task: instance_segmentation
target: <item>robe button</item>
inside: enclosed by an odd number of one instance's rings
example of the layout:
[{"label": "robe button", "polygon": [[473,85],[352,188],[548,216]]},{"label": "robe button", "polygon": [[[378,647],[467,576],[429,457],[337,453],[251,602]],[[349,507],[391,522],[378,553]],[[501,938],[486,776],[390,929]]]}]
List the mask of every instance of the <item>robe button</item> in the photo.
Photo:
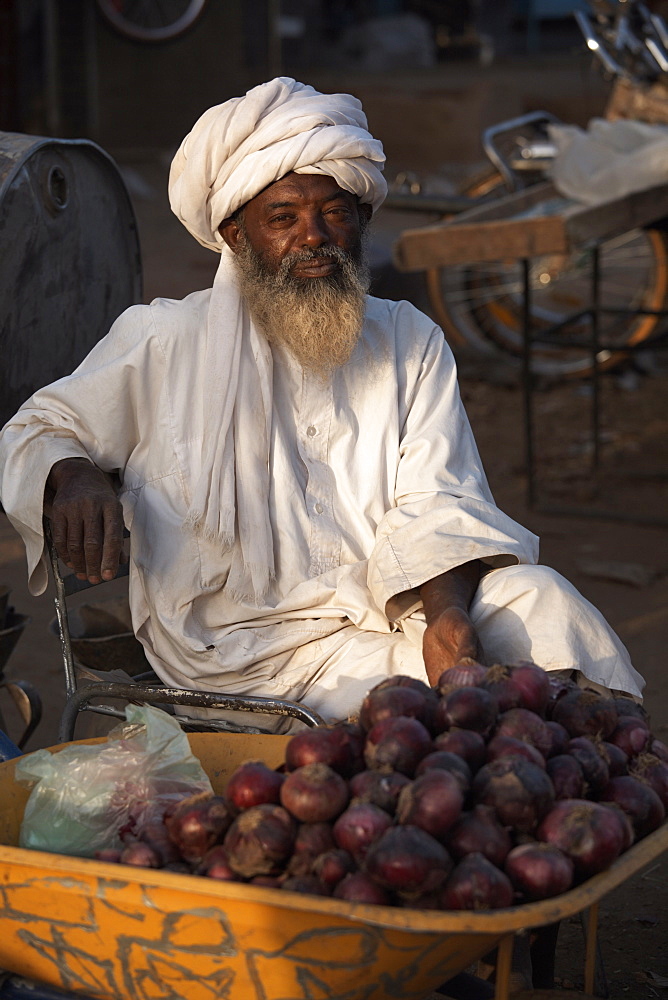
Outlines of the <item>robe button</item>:
[{"label": "robe button", "polygon": [[312,425],[307,428],[307,432],[306,432],[309,437],[313,437],[317,433],[316,428],[316,427]]},{"label": "robe button", "polygon": [[314,508],[316,513],[319,514],[323,513],[324,508],[322,504],[320,503],[316,503]]}]

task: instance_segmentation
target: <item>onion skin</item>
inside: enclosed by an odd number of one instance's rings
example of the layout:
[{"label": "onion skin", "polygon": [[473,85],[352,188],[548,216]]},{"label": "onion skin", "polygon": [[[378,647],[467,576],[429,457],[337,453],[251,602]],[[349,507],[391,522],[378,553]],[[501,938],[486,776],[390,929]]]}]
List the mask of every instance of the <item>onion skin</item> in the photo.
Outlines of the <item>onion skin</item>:
[{"label": "onion skin", "polygon": [[483,665],[470,658],[466,658],[459,663],[452,667],[445,670],[440,676],[437,683],[437,689],[442,697],[457,688],[476,686],[486,677],[488,671]]},{"label": "onion skin", "polygon": [[401,824],[417,826],[441,842],[450,828],[462,813],[463,795],[460,783],[456,775],[441,769],[432,769],[425,772],[402,790],[397,804],[396,821]]},{"label": "onion skin", "polygon": [[211,848],[204,856],[199,864],[195,869],[194,874],[208,877],[223,881],[238,881],[238,878],[229,865],[229,860],[224,846],[219,844]]},{"label": "onion skin", "polygon": [[392,821],[389,815],[379,807],[369,803],[353,803],[339,816],[333,827],[333,834],[337,846],[349,852],[358,865],[362,862],[371,844],[391,826]]},{"label": "onion skin", "polygon": [[463,813],[451,828],[446,839],[445,845],[454,859],[458,861],[470,853],[480,852],[493,864],[501,868],[512,847],[512,842],[508,830],[499,823],[493,808],[480,804],[474,806],[470,812]]},{"label": "onion skin", "polygon": [[603,698],[594,692],[577,688],[558,699],[552,710],[552,719],[565,727],[571,737],[583,736],[598,737],[605,740],[610,737],[618,722],[617,710],[612,699]]},{"label": "onion skin", "polygon": [[407,897],[428,894],[440,888],[447,878],[452,868],[452,860],[444,846],[424,831],[414,826],[391,826],[370,846],[365,859],[365,869],[370,876],[383,887]]},{"label": "onion skin", "polygon": [[573,885],[574,865],[570,858],[554,845],[540,842],[534,842],[520,845],[512,849],[506,859],[504,869],[515,889],[527,900],[532,901],[554,897],[568,890]]},{"label": "onion skin", "polygon": [[455,753],[441,750],[428,753],[420,762],[415,773],[417,777],[429,770],[438,769],[452,773],[457,779],[464,794],[469,790],[472,778],[471,771],[465,760]]},{"label": "onion skin", "polygon": [[340,724],[332,727],[320,726],[307,729],[294,735],[287,743],[285,753],[286,771],[292,771],[307,764],[318,763],[326,764],[346,779],[364,766],[361,757],[361,736],[354,725]]},{"label": "onion skin", "polygon": [[576,758],[581,765],[587,786],[589,798],[598,799],[610,778],[608,764],[598,748],[598,744],[587,737],[575,737],[567,744],[567,752]]},{"label": "onion skin", "polygon": [[364,872],[358,871],[346,875],[335,888],[332,894],[335,898],[342,899],[352,902],[365,904],[388,905],[392,903],[392,896]]},{"label": "onion skin", "polygon": [[668,763],[668,746],[662,741],[657,738],[654,738],[650,745],[649,751],[659,758],[661,760]]},{"label": "onion skin", "polygon": [[540,716],[544,716],[550,696],[550,686],[547,674],[535,664],[527,661],[513,665],[496,665],[490,668],[485,676],[479,683],[496,698],[501,713],[514,708],[524,708],[532,711]]},{"label": "onion skin", "polygon": [[415,719],[399,717],[379,721],[368,733],[364,751],[365,762],[368,768],[387,772],[395,770],[412,777],[420,760],[432,750],[432,740],[429,732],[424,725]]},{"label": "onion skin", "polygon": [[394,816],[399,795],[402,789],[411,779],[397,771],[386,772],[366,770],[354,775],[349,784],[353,804],[367,802],[380,807],[390,815]]},{"label": "onion skin", "polygon": [[233,813],[228,803],[221,797],[204,792],[179,801],[165,816],[164,820],[168,835],[177,848],[181,856],[188,862],[198,863],[212,846],[221,841],[233,822]]},{"label": "onion skin", "polygon": [[497,702],[491,694],[482,687],[462,687],[453,690],[441,698],[436,711],[436,722],[437,730],[441,731],[455,727],[474,730],[484,735],[490,731],[496,719],[498,712]]},{"label": "onion skin", "polygon": [[540,767],[545,769],[545,759],[538,749],[530,743],[508,736],[500,734],[492,738],[487,745],[487,762],[506,757],[521,757]]},{"label": "onion skin", "polygon": [[619,718],[630,716],[639,718],[645,721],[649,728],[649,717],[648,713],[643,706],[634,701],[632,698],[620,696],[613,699]]},{"label": "onion skin", "polygon": [[607,802],[612,802],[618,805],[628,816],[631,821],[635,834],[636,840],[642,839],[661,825],[665,818],[665,808],[656,792],[648,785],[629,775],[612,778],[604,791],[602,798]]},{"label": "onion skin", "polygon": [[508,665],[495,664],[489,669],[484,677],[478,683],[494,697],[498,706],[498,711],[502,713],[510,709],[521,706],[521,691],[512,681],[512,668]]},{"label": "onion skin", "polygon": [[532,832],[545,814],[551,809],[555,799],[554,789],[546,771],[521,758],[502,758],[484,766],[475,777],[472,787],[472,796],[475,803],[490,805],[494,808],[502,825],[512,827],[520,833]]},{"label": "onion skin", "polygon": [[288,872],[295,875],[310,874],[315,858],[322,853],[335,847],[335,843],[331,823],[321,822],[314,823],[302,823],[298,827],[293,848],[293,853],[288,864]]},{"label": "onion skin", "polygon": [[498,718],[494,732],[494,736],[506,736],[525,741],[535,747],[545,759],[552,748],[552,736],[545,721],[534,712],[523,708],[515,708],[502,713]]},{"label": "onion skin", "polygon": [[652,740],[652,736],[644,720],[638,717],[627,716],[620,718],[616,727],[609,738],[609,742],[622,749],[629,758],[647,752]]},{"label": "onion skin", "polygon": [[280,800],[280,789],[285,776],[269,768],[264,762],[257,760],[250,760],[241,764],[233,773],[230,778],[225,791],[225,796],[237,810],[241,810],[264,803],[278,804]]},{"label": "onion skin", "polygon": [[621,825],[609,813],[609,806],[584,799],[558,801],[552,810],[543,818],[536,832],[537,839],[560,848],[573,862],[577,880],[587,878],[609,867],[622,851],[624,844],[624,837]]},{"label": "onion skin", "polygon": [[349,791],[346,781],[335,770],[323,763],[314,763],[298,768],[287,775],[280,789],[280,797],[281,805],[300,821],[306,823],[326,822],[334,819],[345,809],[349,799]]},{"label": "onion skin", "polygon": [[224,844],[232,871],[244,878],[252,878],[258,875],[276,875],[281,873],[292,852],[296,836],[297,823],[283,807],[270,804],[262,804],[244,811],[233,822],[225,837]]},{"label": "onion skin", "polygon": [[486,761],[486,748],[483,736],[479,733],[471,730],[454,727],[449,730],[436,736],[434,740],[434,750],[452,752],[462,757],[468,765],[472,773],[477,772]]},{"label": "onion skin", "polygon": [[546,770],[553,784],[556,800],[573,799],[580,799],[585,797],[586,789],[586,782],[582,768],[577,758],[570,754],[561,754],[550,758],[546,764]]},{"label": "onion skin", "polygon": [[122,864],[145,868],[162,868],[162,862],[158,852],[153,849],[149,844],[138,841],[129,844],[123,849],[118,860]]},{"label": "onion skin", "polygon": [[512,906],[514,893],[512,885],[507,875],[494,866],[481,853],[475,852],[466,856],[456,867],[448,880],[444,889],[440,894],[440,904],[442,909],[455,910],[486,910]]}]

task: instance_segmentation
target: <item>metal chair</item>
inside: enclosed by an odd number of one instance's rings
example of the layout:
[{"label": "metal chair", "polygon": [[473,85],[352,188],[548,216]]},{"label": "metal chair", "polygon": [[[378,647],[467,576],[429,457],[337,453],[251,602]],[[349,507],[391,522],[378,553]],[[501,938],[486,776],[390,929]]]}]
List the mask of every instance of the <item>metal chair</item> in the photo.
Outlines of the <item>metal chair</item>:
[{"label": "metal chair", "polygon": [[[316,713],[302,705],[285,700],[260,697],[228,695],[204,690],[187,690],[169,687],[161,683],[151,669],[133,676],[131,682],[105,681],[82,684],[78,681],[70,627],[67,598],[74,594],[102,584],[94,585],[77,579],[74,572],[63,576],[51,533],[49,521],[44,519],[44,534],[56,591],[54,602],[64,670],[67,702],[60,722],[59,739],[63,743],[73,741],[76,722],[80,712],[87,711],[124,720],[124,711],[117,706],[106,704],[91,704],[99,699],[118,699],[128,702],[203,708],[224,711],[236,711],[284,716],[296,719],[311,727],[322,724],[324,720]],[[180,714],[176,717],[186,731],[241,732],[253,734],[267,734],[268,730],[255,726],[239,726],[223,719],[199,719]],[[130,568],[128,563],[120,566],[118,576],[127,576]]]}]

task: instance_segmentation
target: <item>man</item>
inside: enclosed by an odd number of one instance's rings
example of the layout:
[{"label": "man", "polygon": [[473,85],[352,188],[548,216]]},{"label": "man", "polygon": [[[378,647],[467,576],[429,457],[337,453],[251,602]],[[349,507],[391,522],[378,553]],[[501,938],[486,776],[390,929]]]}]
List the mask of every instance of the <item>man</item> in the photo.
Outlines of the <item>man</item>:
[{"label": "man", "polygon": [[[163,299],[127,310],[74,373],[35,394],[4,429],[0,443],[2,503],[26,544],[31,587],[38,594],[46,585],[42,531],[42,500],[46,485],[57,551],[82,579],[110,579],[118,567],[123,521],[132,534],[130,597],[134,627],[157,674],[169,685],[300,700],[330,721],[354,714],[367,690],[389,674],[411,674],[436,683],[441,672],[466,655],[493,662],[531,658],[546,670],[576,671],[581,683],[640,695],[642,680],[601,615],[555,572],[536,565],[537,539],[495,508],[457,389],[454,361],[439,328],[410,304],[369,298],[363,248],[368,221],[385,196],[382,146],[369,135],[359,101],[347,95],[326,95],[281,77],[203,114],[172,162],[169,187],[172,209],[198,241],[222,254],[213,287],[178,301]],[[106,474],[120,481],[118,497]]]}]

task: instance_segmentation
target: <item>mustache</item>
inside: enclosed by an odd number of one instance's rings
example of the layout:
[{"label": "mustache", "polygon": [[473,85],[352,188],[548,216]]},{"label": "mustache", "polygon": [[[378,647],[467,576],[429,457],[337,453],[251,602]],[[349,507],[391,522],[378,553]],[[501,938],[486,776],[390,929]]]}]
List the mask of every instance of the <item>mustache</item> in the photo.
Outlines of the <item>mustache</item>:
[{"label": "mustache", "polygon": [[302,263],[324,258],[330,259],[334,258],[338,263],[343,265],[348,262],[357,260],[357,256],[353,253],[345,250],[333,244],[328,244],[320,247],[293,251],[287,254],[283,259],[279,267],[279,271],[283,273],[289,272],[295,264]]}]

